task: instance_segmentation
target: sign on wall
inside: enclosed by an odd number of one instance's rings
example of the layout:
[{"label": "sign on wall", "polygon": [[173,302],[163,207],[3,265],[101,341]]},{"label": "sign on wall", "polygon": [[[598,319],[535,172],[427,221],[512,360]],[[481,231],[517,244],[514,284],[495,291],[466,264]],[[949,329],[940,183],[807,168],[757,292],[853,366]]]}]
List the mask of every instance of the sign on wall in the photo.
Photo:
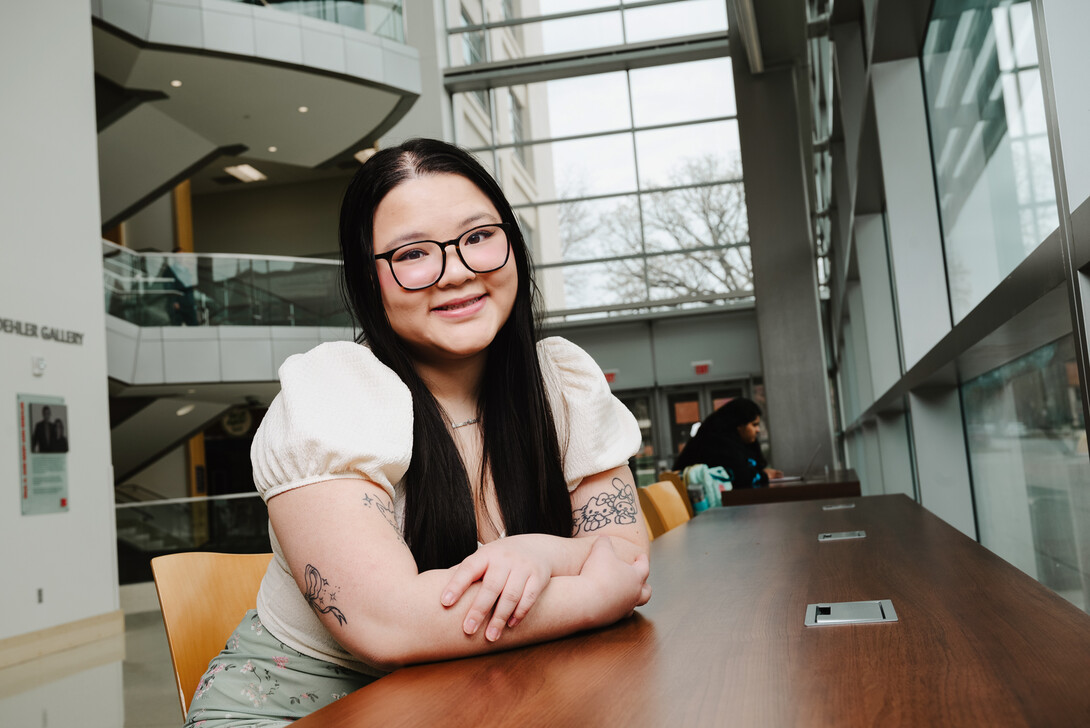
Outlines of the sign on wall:
[{"label": "sign on wall", "polygon": [[19,394],[17,398],[17,409],[19,441],[19,483],[22,514],[28,515],[63,512],[68,510],[67,455],[69,449],[68,414],[64,399],[60,397],[39,395]]}]

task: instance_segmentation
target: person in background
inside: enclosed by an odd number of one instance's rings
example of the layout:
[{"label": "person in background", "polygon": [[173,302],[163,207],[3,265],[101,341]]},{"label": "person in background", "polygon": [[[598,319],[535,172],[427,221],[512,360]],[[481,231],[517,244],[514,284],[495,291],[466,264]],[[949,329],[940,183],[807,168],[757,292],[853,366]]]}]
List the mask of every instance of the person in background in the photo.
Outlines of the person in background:
[{"label": "person in background", "polygon": [[740,397],[729,401],[706,418],[695,435],[685,446],[675,461],[674,469],[678,471],[695,464],[725,467],[730,474],[733,489],[764,487],[769,486],[769,479],[782,477],[782,472],[768,466],[757,442],[760,428],[761,408],[751,400]]}]

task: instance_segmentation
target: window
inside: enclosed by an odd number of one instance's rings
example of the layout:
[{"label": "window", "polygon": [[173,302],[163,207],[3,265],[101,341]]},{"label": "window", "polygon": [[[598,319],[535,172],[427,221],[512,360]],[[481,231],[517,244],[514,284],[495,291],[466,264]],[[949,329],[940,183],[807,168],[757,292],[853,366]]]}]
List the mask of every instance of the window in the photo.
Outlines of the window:
[{"label": "window", "polygon": [[[484,62],[486,58],[486,43],[484,31],[474,31],[462,33],[463,60],[465,65],[471,65]],[[486,116],[490,116],[489,90],[476,90],[471,94],[477,101]],[[461,19],[464,26],[471,26],[476,25],[465,8],[461,9]]]},{"label": "window", "polygon": [[512,139],[514,146],[515,153],[527,171],[532,174],[531,154],[525,142],[528,135],[525,126],[526,122],[523,107],[514,91],[509,89],[508,93],[510,108],[510,120]]}]

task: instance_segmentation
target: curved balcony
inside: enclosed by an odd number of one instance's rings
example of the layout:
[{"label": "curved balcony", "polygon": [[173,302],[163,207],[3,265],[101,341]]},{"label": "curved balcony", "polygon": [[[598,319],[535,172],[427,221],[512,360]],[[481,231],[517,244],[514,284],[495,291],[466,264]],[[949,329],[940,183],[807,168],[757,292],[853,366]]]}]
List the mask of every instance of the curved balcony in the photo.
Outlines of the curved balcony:
[{"label": "curved balcony", "polygon": [[343,25],[365,31],[402,43],[405,41],[403,18],[403,2],[399,0],[228,0],[242,4],[271,7],[276,9]]},{"label": "curved balcony", "polygon": [[91,4],[96,83],[101,217],[104,231],[127,219],[180,182],[211,168],[250,164],[258,169],[283,166],[294,174],[358,163],[353,156],[372,145],[406,113],[421,92],[420,52],[404,43],[400,0],[300,0],[292,2],[225,0],[94,0]]},{"label": "curved balcony", "polygon": [[149,252],[139,253],[103,240],[103,253],[106,313],[141,327],[194,326],[346,327],[351,325],[350,317],[340,297],[340,262],[291,257],[219,254],[170,254]]}]

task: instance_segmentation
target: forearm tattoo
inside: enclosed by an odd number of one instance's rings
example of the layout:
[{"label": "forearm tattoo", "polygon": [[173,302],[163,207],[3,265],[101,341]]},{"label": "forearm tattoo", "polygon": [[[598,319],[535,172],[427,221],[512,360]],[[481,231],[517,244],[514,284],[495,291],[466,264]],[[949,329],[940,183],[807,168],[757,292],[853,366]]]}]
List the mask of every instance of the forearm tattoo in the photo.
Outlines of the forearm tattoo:
[{"label": "forearm tattoo", "polygon": [[365,507],[377,509],[394,530],[402,544],[406,543],[403,535],[397,523],[396,515],[392,507],[388,506],[380,500],[371,496],[370,494],[364,494],[363,501]]},{"label": "forearm tattoo", "polygon": [[611,481],[614,492],[604,492],[597,495],[580,508],[573,510],[573,526],[574,534],[594,532],[611,523],[622,525],[635,524],[637,518],[636,493],[633,484],[626,484],[621,478],[615,478]]},{"label": "forearm tattoo", "polygon": [[332,614],[337,620],[340,625],[344,625],[347,621],[342,611],[331,604],[335,601],[340,587],[330,587],[328,580],[324,579],[313,565],[307,564],[305,570],[305,579],[306,589],[304,596],[311,607],[321,614]]}]

